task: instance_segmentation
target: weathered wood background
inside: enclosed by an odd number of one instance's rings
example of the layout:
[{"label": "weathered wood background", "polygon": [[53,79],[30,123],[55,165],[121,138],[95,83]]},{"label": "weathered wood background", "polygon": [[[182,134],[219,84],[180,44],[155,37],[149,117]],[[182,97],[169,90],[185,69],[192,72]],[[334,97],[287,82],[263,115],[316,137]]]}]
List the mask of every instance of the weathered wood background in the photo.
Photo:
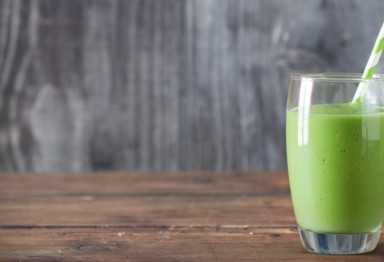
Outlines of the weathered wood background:
[{"label": "weathered wood background", "polygon": [[199,169],[222,170],[262,170],[285,169],[284,112],[289,76],[293,72],[338,71],[361,72],[383,20],[384,1],[380,0],[293,0],[109,0],[56,0],[0,0],[0,170],[42,172],[61,171],[124,170],[184,170]]}]

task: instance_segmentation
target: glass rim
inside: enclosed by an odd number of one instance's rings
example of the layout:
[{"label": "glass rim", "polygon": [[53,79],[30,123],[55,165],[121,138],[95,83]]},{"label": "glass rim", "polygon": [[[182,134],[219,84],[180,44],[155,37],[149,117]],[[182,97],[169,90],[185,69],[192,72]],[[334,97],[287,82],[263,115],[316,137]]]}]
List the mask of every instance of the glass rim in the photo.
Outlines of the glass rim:
[{"label": "glass rim", "polygon": [[384,74],[374,74],[372,78],[366,79],[368,78],[362,78],[362,73],[305,73],[301,74],[299,73],[297,74],[292,74],[291,76],[291,80],[301,80],[315,82],[376,82],[376,81],[380,82],[384,81]]}]

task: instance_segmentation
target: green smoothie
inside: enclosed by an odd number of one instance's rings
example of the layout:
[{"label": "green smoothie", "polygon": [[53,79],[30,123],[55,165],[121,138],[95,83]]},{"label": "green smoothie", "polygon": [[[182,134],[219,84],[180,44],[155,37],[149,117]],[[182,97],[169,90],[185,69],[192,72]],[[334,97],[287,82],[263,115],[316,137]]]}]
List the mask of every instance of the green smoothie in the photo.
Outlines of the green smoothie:
[{"label": "green smoothie", "polygon": [[357,103],[348,103],[346,104],[330,104],[316,105],[300,109],[294,108],[287,111],[287,143],[288,165],[290,185],[296,220],[301,228],[318,232],[329,233],[364,233],[371,232],[380,228],[384,212],[384,108],[376,106],[368,106]]}]

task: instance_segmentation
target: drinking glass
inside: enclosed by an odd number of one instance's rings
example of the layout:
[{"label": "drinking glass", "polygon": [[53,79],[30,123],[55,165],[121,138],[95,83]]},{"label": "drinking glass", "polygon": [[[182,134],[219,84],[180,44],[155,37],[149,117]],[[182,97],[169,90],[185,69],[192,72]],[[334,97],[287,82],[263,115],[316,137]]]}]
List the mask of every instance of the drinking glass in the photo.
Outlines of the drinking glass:
[{"label": "drinking glass", "polygon": [[[374,75],[372,79],[363,79],[360,74],[303,74],[291,76],[290,87],[287,102],[286,123],[287,156],[290,187],[296,221],[303,246],[309,251],[317,253],[336,254],[355,254],[369,252],[377,246],[379,241],[384,209],[384,75]],[[359,86],[365,89],[364,96],[353,102],[354,94]]]}]

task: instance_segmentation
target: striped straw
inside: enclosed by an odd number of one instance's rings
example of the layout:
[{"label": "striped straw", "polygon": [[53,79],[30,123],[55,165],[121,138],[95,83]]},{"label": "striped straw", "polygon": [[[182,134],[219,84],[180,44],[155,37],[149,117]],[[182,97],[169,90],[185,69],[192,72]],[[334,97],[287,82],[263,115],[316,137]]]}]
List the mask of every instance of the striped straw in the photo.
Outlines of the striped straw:
[{"label": "striped straw", "polygon": [[[363,74],[361,78],[368,79],[372,78],[381,55],[384,48],[384,22],[377,38],[371,54],[368,61]],[[366,91],[367,85],[363,83],[360,83],[358,87],[354,96],[353,101],[356,101],[363,96]]]}]

